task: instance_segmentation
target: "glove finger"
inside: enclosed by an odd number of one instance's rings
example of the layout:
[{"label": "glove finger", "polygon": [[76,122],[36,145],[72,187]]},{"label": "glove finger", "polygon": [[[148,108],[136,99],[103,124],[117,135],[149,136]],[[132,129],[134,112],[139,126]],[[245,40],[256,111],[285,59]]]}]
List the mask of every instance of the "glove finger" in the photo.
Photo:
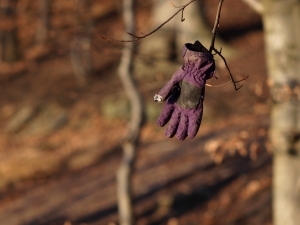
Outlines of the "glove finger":
[{"label": "glove finger", "polygon": [[176,137],[180,140],[183,141],[187,137],[188,127],[188,121],[189,123],[187,115],[183,114],[181,114],[180,122],[176,133]]},{"label": "glove finger", "polygon": [[203,112],[203,104],[201,107],[197,109],[197,112],[195,116],[191,117],[189,117],[188,131],[188,135],[191,139],[195,137],[199,130],[201,124]]},{"label": "glove finger", "polygon": [[157,120],[157,124],[162,127],[169,121],[171,117],[174,110],[174,105],[167,102],[164,107],[160,115]]},{"label": "glove finger", "polygon": [[172,138],[175,134],[177,130],[179,123],[180,119],[180,115],[181,115],[180,111],[175,108],[174,112],[172,113],[172,117],[171,117],[169,125],[166,131],[166,136],[170,138]]}]

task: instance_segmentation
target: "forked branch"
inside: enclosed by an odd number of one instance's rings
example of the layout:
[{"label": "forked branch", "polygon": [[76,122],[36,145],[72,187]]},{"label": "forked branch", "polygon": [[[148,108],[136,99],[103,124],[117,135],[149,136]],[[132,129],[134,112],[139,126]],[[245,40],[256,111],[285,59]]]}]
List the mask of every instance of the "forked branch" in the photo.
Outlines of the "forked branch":
[{"label": "forked branch", "polygon": [[245,77],[241,79],[236,81],[235,79],[234,81],[234,78],[230,70],[226,60],[224,56],[220,53],[222,52],[217,50],[218,49],[213,48],[212,50],[218,55],[221,57],[229,73],[231,80],[229,83],[232,82],[236,91],[240,89],[243,85],[243,84],[239,86],[237,86],[238,83],[243,81],[247,79],[250,76],[248,75]]},{"label": "forked branch", "polygon": [[219,26],[220,20],[220,16],[222,7],[224,0],[220,0],[219,3],[217,12],[214,25],[212,32],[212,37],[211,44],[209,50],[210,53],[212,53],[212,50],[215,49],[214,45],[216,37],[217,30]]},{"label": "forked branch", "polygon": [[[211,44],[209,48],[209,52],[213,55],[219,55],[222,59],[229,73],[231,80],[225,84],[217,86],[215,86],[216,87],[224,86],[230,83],[233,83],[235,90],[239,90],[243,85],[237,86],[238,83],[243,81],[247,79],[249,76],[247,76],[242,79],[236,81],[233,76],[230,70],[225,58],[222,54],[222,49],[218,50],[214,47],[218,26],[219,28],[221,10],[224,0],[219,0],[219,3],[217,12],[214,25],[212,32],[212,37]],[[122,40],[109,38],[101,35],[98,36],[102,38],[109,41],[118,42],[135,42],[145,38],[151,35],[156,32],[171,20],[178,14],[181,12],[181,19],[182,23],[185,19],[184,18],[184,11],[187,6],[188,6],[197,0],[192,0],[186,4],[182,6],[176,6],[172,3],[170,3],[173,7],[178,9],[175,13],[164,22],[152,31],[141,36],[134,35],[133,33],[127,32],[129,35],[133,37],[133,39],[129,40]],[[206,86],[214,87],[214,86],[210,85]]]},{"label": "forked branch", "polygon": [[[230,70],[226,60],[224,56],[222,54],[222,49],[218,50],[214,47],[217,31],[217,30],[219,26],[222,7],[224,0],[220,0],[219,3],[217,12],[214,25],[212,32],[212,37],[211,44],[209,50],[210,53],[215,55],[215,54],[219,55],[222,59],[229,73],[231,80],[231,81],[224,84],[224,86],[232,82],[234,86],[235,90],[239,90],[243,85],[237,86],[237,82],[238,83],[247,79],[250,76],[247,76],[244,78],[240,80],[234,80],[234,78]],[[223,86],[222,84],[221,86]]]}]

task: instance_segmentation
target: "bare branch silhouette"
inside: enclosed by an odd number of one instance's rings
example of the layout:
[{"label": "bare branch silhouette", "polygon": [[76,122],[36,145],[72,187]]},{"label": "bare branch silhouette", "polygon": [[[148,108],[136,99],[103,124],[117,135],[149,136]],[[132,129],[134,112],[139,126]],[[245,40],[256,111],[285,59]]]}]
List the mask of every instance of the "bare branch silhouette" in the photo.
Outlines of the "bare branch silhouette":
[{"label": "bare branch silhouette", "polygon": [[218,56],[219,55],[222,59],[229,73],[231,80],[230,82],[232,82],[234,86],[235,90],[239,90],[243,85],[240,85],[238,88],[237,83],[238,83],[245,80],[250,76],[248,75],[245,77],[241,79],[236,81],[235,79],[234,81],[234,78],[230,70],[226,60],[224,56],[220,53],[222,52],[217,50],[218,49],[213,48],[213,52],[214,50]]},{"label": "bare branch silhouette", "polygon": [[212,32],[213,35],[212,36],[211,44],[209,50],[210,53],[213,54],[213,52],[221,57],[229,73],[231,80],[231,81],[225,84],[224,84],[220,86],[224,86],[232,82],[234,86],[235,90],[239,90],[243,85],[240,85],[238,88],[237,83],[238,83],[247,79],[250,76],[247,76],[244,78],[240,80],[234,80],[234,78],[230,70],[226,60],[224,56],[222,54],[222,48],[219,50],[216,49],[214,45],[216,37],[218,26],[219,28],[221,9],[222,11],[222,7],[224,0],[220,0],[219,3],[217,12],[214,25]]},{"label": "bare branch silhouette", "polygon": [[[231,79],[232,80],[224,84],[218,86],[208,85],[206,86],[213,87],[220,87],[233,83],[235,90],[239,90],[243,85],[237,86],[238,83],[243,81],[247,79],[249,76],[247,76],[239,80],[235,80],[230,70],[226,60],[224,56],[222,54],[222,49],[218,50],[214,47],[218,26],[219,28],[220,21],[220,17],[223,4],[224,0],[219,0],[219,3],[217,12],[214,25],[212,32],[212,37],[211,44],[209,48],[209,52],[213,55],[219,55],[222,59],[229,73]],[[160,25],[152,31],[141,36],[134,35],[134,34],[130,32],[126,32],[134,38],[130,40],[122,40],[109,38],[101,35],[98,36],[106,40],[114,42],[135,42],[145,38],[151,35],[156,32],[171,20],[179,13],[181,12],[181,19],[182,23],[185,19],[184,18],[184,9],[196,0],[192,0],[186,4],[181,6],[177,6],[172,3],[170,3],[173,7],[178,9],[175,13]]]},{"label": "bare branch silhouette", "polygon": [[174,5],[171,3],[175,8],[179,8],[177,12],[176,12],[164,22],[156,28],[150,32],[145,34],[146,35],[138,36],[133,34],[129,32],[126,32],[131,36],[135,38],[131,40],[121,40],[109,38],[101,35],[97,35],[103,39],[110,41],[117,42],[133,42],[138,41],[147,37],[151,35],[156,32],[171,20],[179,13],[182,12],[181,20],[182,22],[186,19],[183,18],[183,13],[185,8],[195,1],[196,0],[191,0],[190,2],[182,6],[178,7]]}]

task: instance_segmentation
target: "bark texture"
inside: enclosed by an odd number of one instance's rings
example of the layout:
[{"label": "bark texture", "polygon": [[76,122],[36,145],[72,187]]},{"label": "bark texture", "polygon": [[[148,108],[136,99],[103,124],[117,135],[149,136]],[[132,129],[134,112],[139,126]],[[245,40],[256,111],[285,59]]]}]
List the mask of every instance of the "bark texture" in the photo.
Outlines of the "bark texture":
[{"label": "bark texture", "polygon": [[300,0],[263,0],[264,12],[263,17],[265,33],[266,53],[271,97],[274,103],[272,107],[271,114],[270,140],[274,151],[273,182],[273,205],[274,225],[295,225],[299,224],[300,218],[300,122],[300,24]]}]

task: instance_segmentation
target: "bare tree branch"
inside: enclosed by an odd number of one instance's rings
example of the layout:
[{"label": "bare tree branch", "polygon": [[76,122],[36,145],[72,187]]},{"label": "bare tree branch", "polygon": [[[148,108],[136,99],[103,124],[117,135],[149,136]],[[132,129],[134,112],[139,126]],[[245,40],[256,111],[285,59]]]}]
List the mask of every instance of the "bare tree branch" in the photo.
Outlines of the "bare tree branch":
[{"label": "bare tree branch", "polygon": [[177,12],[176,12],[164,22],[152,31],[141,36],[134,35],[133,32],[126,32],[133,37],[135,38],[131,40],[121,40],[109,38],[101,35],[98,36],[101,37],[101,38],[109,41],[118,42],[133,42],[138,41],[151,35],[157,31],[171,20],[179,13],[182,12],[181,17],[181,21],[182,23],[185,19],[183,17],[183,13],[185,8],[195,1],[196,0],[191,0],[190,2],[182,6],[175,6],[171,3],[175,8],[179,8]]},{"label": "bare tree branch", "polygon": [[247,79],[250,76],[248,75],[242,79],[235,81],[233,76],[230,70],[226,60],[225,58],[221,53],[221,51],[218,51],[218,50],[214,48],[213,51],[221,57],[224,62],[225,65],[229,73],[231,80],[232,84],[233,83],[235,90],[239,90],[243,85],[240,85],[239,88],[236,84]]},{"label": "bare tree branch", "polygon": [[260,0],[241,0],[243,1],[249,6],[256,12],[259,14],[263,14],[264,9],[263,5]]},{"label": "bare tree branch", "polygon": [[211,44],[209,50],[210,53],[212,54],[213,51],[222,58],[227,69],[229,73],[231,80],[231,81],[219,86],[224,86],[232,82],[234,86],[235,90],[239,90],[243,85],[240,85],[239,88],[236,84],[247,79],[250,76],[247,76],[241,80],[235,81],[233,76],[230,70],[226,60],[224,56],[222,54],[222,49],[218,50],[216,49],[214,45],[218,27],[219,27],[220,20],[220,16],[222,7],[224,0],[219,0],[219,3],[217,12],[214,25],[212,32],[213,35],[212,36]]},{"label": "bare tree branch", "polygon": [[[221,57],[229,73],[231,80],[225,84],[220,85],[220,86],[224,86],[230,83],[233,83],[235,90],[239,90],[243,85],[237,86],[237,82],[238,83],[245,80],[249,77],[248,76],[240,80],[234,80],[233,76],[230,70],[225,58],[222,54],[222,49],[218,50],[214,47],[218,26],[219,28],[221,10],[224,0],[219,0],[219,3],[217,12],[214,25],[212,32],[212,37],[211,44],[209,50],[209,52],[213,55],[217,54]],[[172,3],[170,3],[173,7],[178,9],[175,13],[155,29],[152,31],[142,36],[138,36],[133,34],[133,32],[126,32],[130,35],[135,39],[129,40],[121,40],[108,38],[100,35],[98,36],[109,41],[118,42],[128,42],[126,43],[134,42],[138,41],[151,35],[156,32],[162,27],[175,17],[177,14],[181,12],[181,19],[182,23],[185,20],[183,15],[185,8],[195,1],[196,0],[192,0],[186,4],[182,6],[176,6]],[[208,85],[208,86],[213,87],[212,85]]]},{"label": "bare tree branch", "polygon": [[219,26],[220,17],[223,1],[224,3],[224,0],[220,0],[219,3],[217,12],[214,25],[212,32],[213,36],[212,37],[211,44],[209,50],[210,54],[211,53],[213,52],[211,51],[215,49],[214,45],[217,31],[217,30]]}]

